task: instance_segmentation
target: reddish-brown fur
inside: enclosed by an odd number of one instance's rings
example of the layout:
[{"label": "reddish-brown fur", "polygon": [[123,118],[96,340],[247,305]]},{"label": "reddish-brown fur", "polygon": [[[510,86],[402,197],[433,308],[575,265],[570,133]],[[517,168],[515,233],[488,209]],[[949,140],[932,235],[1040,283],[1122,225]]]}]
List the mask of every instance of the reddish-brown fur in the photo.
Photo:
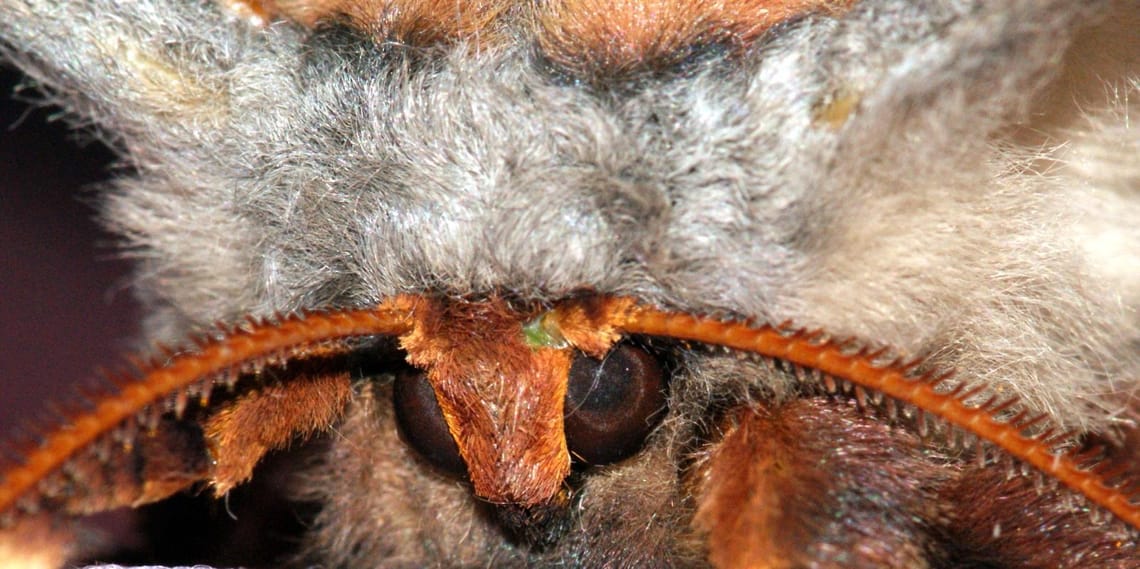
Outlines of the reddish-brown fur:
[{"label": "reddish-brown fur", "polygon": [[270,385],[244,394],[208,419],[203,428],[213,460],[212,476],[215,493],[220,496],[252,477],[253,470],[267,452],[287,446],[294,438],[328,430],[340,416],[353,394],[347,370],[341,369],[296,378],[285,385]]},{"label": "reddish-brown fur", "polygon": [[1134,534],[1111,523],[1094,523],[1089,512],[1076,508],[1049,490],[1031,476],[1010,476],[1009,467],[968,468],[953,482],[940,490],[935,502],[949,506],[944,513],[948,519],[945,527],[949,540],[979,558],[992,561],[990,566],[1051,569],[1057,567],[1084,567],[1102,569],[1134,569],[1139,565]]},{"label": "reddish-brown fur", "polygon": [[465,41],[477,45],[496,42],[504,25],[524,25],[547,59],[564,72],[594,82],[672,67],[702,46],[721,45],[736,49],[745,48],[773,26],[808,13],[838,15],[857,0],[552,0],[548,2],[523,2],[507,0],[220,0],[235,13],[263,22],[276,18],[290,19],[309,27],[332,21],[345,23],[379,40],[418,46]]}]

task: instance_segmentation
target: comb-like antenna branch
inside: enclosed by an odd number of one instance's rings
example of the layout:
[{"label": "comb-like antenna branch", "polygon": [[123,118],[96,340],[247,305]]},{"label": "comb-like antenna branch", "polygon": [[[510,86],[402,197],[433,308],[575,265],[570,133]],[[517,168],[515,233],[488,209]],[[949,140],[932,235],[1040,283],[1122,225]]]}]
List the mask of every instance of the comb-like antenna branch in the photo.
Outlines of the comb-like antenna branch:
[{"label": "comb-like antenna branch", "polygon": [[196,351],[171,357],[166,365],[142,370],[140,379],[120,386],[119,392],[103,396],[92,409],[69,414],[66,423],[44,434],[41,443],[24,455],[20,463],[5,471],[0,482],[0,512],[6,512],[23,496],[48,476],[65,465],[70,458],[148,407],[173,394],[181,401],[183,390],[204,378],[224,373],[247,362],[265,359],[275,354],[324,343],[358,337],[402,334],[410,329],[409,313],[413,302],[409,297],[396,297],[375,308],[295,315],[273,322],[248,323],[238,329],[228,329],[223,337],[201,341]]},{"label": "comb-like antenna branch", "polygon": [[[912,377],[909,372],[912,365],[880,365],[862,353],[850,353],[843,345],[827,342],[817,344],[806,340],[803,334],[789,332],[785,325],[755,327],[618,302],[605,305],[609,313],[599,318],[623,333],[662,336],[724,346],[790,362],[882,393],[958,427],[996,446],[1081,494],[1094,503],[1113,513],[1132,527],[1140,529],[1140,504],[1132,503],[1121,489],[1112,485],[1100,471],[1081,468],[1081,456],[1052,453],[1052,445],[1025,431],[1044,420],[1044,416],[1032,416],[1028,422],[1024,413],[1004,422],[985,409],[972,407],[960,396],[936,392],[936,381]],[[943,376],[926,374],[937,379]]]}]

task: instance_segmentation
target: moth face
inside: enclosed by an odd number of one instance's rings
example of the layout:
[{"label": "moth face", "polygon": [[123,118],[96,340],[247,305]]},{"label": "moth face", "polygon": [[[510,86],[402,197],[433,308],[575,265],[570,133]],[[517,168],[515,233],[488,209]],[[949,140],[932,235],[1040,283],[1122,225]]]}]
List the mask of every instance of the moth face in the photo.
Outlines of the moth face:
[{"label": "moth face", "polygon": [[[898,567],[1136,567],[1140,332],[1140,175],[1134,165],[1140,142],[1128,119],[1137,80],[1136,8],[1125,3],[830,1],[729,2],[564,0],[547,2],[226,2],[0,0],[0,54],[121,155],[126,170],[101,194],[102,218],[139,263],[134,285],[147,313],[134,372],[117,373],[0,469],[0,562],[103,558],[71,518],[191,494],[238,502],[265,489],[296,526],[283,540],[268,518],[217,533],[190,558],[121,553],[122,562],[364,567],[463,566]],[[188,514],[157,509],[143,525],[154,529]],[[180,530],[152,535],[143,552],[178,542]]]}]

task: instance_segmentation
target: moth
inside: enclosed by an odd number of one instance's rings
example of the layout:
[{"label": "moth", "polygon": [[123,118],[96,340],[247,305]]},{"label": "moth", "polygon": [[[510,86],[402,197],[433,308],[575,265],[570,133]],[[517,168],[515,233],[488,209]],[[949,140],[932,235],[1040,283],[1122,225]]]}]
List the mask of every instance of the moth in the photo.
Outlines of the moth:
[{"label": "moth", "polygon": [[[550,0],[546,1],[318,0],[0,0],[1,52],[44,97],[115,150],[125,170],[102,195],[102,217],[137,263],[134,286],[146,312],[139,354],[59,412],[60,421],[13,445],[0,472],[0,565],[37,568],[99,562],[322,567],[1140,567],[1140,133],[1132,123],[1140,72],[1139,5],[1125,1]],[[192,533],[185,509],[148,510],[148,544],[119,550],[81,523],[83,516],[187,496],[207,499],[209,538],[190,547],[190,558],[161,555]]]}]

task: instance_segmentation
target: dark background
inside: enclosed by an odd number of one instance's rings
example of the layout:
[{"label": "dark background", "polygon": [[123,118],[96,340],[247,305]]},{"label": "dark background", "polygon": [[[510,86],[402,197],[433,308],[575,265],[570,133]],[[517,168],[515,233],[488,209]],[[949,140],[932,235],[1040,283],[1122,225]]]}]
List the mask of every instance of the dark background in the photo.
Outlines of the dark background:
[{"label": "dark background", "polygon": [[[78,134],[57,118],[58,110],[39,108],[14,100],[13,91],[21,77],[7,67],[0,72],[0,441],[30,427],[33,418],[43,418],[46,400],[67,396],[70,386],[91,379],[97,367],[115,368],[137,328],[138,312],[129,291],[129,265],[116,257],[114,237],[102,231],[95,219],[96,185],[109,177],[112,154],[88,134]],[[22,98],[34,97],[32,92],[24,92]]]},{"label": "dark background", "polygon": [[[78,398],[76,386],[93,383],[100,369],[121,369],[138,333],[140,312],[129,289],[131,265],[119,255],[117,238],[103,230],[96,219],[100,190],[114,173],[114,155],[89,132],[75,131],[60,116],[59,110],[26,102],[39,96],[31,90],[19,92],[20,74],[0,66],[0,465],[4,458],[5,441],[25,439],[60,419],[49,411],[48,401],[65,402]],[[223,566],[247,565],[290,552],[312,511],[279,500],[275,468],[287,472],[290,458],[273,456],[251,483],[238,488],[225,501],[209,500],[209,493],[198,490],[137,511],[120,510],[98,515],[85,526],[97,533],[91,535],[89,554],[100,561],[149,564],[159,562],[174,564],[212,563]]]},{"label": "dark background", "polygon": [[[130,266],[115,252],[116,239],[101,229],[96,219],[97,186],[109,177],[113,154],[88,133],[78,133],[59,120],[58,110],[18,101],[13,95],[21,75],[10,69],[0,67],[0,451],[7,441],[26,439],[57,420],[48,410],[48,401],[75,400],[75,386],[92,381],[99,366],[110,369],[120,365],[137,329],[138,311],[128,290]],[[118,541],[130,542],[132,517],[121,512],[103,516],[95,523]],[[20,97],[36,97],[32,92],[25,92]]]}]

